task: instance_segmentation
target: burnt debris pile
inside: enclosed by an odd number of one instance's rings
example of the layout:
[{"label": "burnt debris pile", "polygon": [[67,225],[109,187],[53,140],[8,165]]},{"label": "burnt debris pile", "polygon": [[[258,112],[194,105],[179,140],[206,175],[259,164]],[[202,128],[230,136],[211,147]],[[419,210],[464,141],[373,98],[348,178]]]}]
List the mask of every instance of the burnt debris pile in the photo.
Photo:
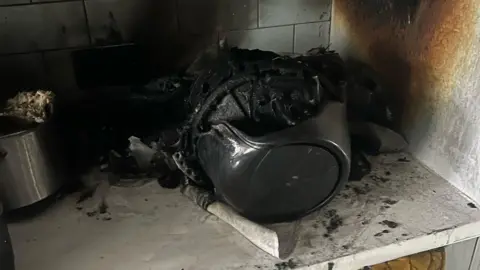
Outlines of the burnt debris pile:
[{"label": "burnt debris pile", "polygon": [[[124,185],[134,185],[147,179],[157,179],[163,187],[173,188],[181,184],[193,184],[211,191],[221,199],[227,202],[235,201],[235,194],[229,194],[228,187],[241,190],[236,185],[226,184],[227,188],[218,185],[219,179],[233,173],[238,177],[238,169],[246,174],[240,177],[252,178],[244,183],[250,185],[255,174],[270,178],[260,169],[249,172],[252,166],[243,164],[256,164],[272,162],[269,166],[284,166],[282,162],[275,163],[270,157],[276,152],[278,160],[300,151],[304,148],[281,148],[282,145],[311,145],[325,147],[338,160],[335,153],[340,152],[349,158],[343,163],[328,166],[334,170],[331,177],[336,179],[322,200],[294,207],[288,211],[299,216],[327,203],[344,183],[340,180],[342,168],[350,167],[350,180],[359,180],[370,171],[370,165],[366,156],[386,152],[403,150],[406,144],[402,137],[390,129],[395,120],[390,109],[391,105],[386,93],[373,72],[358,64],[346,64],[337,53],[324,49],[313,50],[306,56],[294,57],[284,56],[268,51],[248,50],[215,46],[207,50],[181,75],[153,80],[146,85],[120,89],[108,89],[87,94],[80,103],[62,108],[69,112],[62,123],[66,131],[76,142],[71,148],[76,149],[77,160],[88,161],[81,165],[101,165],[101,169],[116,176],[111,184]],[[316,131],[315,121],[328,121],[327,116],[320,117],[332,102],[345,106],[345,123],[334,117],[332,125],[343,125],[352,149],[331,149],[331,137],[321,135],[328,132],[328,124]],[[285,186],[295,193],[297,183],[285,180],[280,188],[272,184],[268,193],[278,192],[280,197]],[[202,156],[221,167],[214,176],[206,167],[213,166],[201,160]],[[240,203],[232,203],[234,208],[249,217],[256,215],[245,210]],[[223,149],[210,157],[204,155],[205,149]],[[88,156],[78,159],[84,148],[92,150]],[[287,178],[302,181],[302,174],[292,174]],[[313,134],[315,141],[311,144],[307,134]],[[266,181],[258,190],[269,188]],[[314,150],[319,156],[324,155],[323,150]],[[306,156],[315,148],[306,148]],[[322,158],[327,164],[331,158],[326,156]],[[305,176],[306,186],[312,177]],[[309,197],[308,193],[299,196]],[[276,146],[281,150],[273,151]]]}]

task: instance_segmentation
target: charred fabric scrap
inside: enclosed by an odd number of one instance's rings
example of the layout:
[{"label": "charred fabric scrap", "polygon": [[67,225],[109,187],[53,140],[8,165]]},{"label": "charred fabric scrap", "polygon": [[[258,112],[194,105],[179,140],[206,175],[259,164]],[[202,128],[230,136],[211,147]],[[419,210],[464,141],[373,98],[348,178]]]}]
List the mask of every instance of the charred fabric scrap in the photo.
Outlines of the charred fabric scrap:
[{"label": "charred fabric scrap", "polygon": [[322,49],[305,56],[292,58],[265,51],[230,48],[220,48],[216,50],[209,50],[192,65],[186,76],[156,80],[135,94],[136,100],[147,94],[163,104],[176,104],[176,108],[169,105],[169,115],[176,119],[170,126],[133,140],[137,145],[130,149],[144,149],[149,157],[150,166],[141,170],[136,157],[125,160],[125,155],[110,151],[108,170],[127,178],[143,173],[157,177],[163,186],[174,187],[178,184],[199,186],[215,195],[215,198],[229,204],[241,214],[254,220],[269,222],[296,219],[326,204],[344,185],[348,177],[352,180],[358,180],[370,172],[370,165],[365,154],[374,155],[382,152],[403,150],[404,138],[387,128],[392,122],[387,101],[378,81],[370,70],[358,64],[348,65],[334,52]]}]

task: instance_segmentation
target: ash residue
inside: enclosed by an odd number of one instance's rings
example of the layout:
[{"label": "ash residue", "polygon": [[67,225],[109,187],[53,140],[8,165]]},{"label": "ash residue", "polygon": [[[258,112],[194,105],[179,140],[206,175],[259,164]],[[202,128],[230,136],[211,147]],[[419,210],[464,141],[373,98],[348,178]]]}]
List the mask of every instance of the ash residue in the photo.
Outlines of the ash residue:
[{"label": "ash residue", "polygon": [[390,179],[385,177],[374,175],[373,176],[372,174],[371,179],[375,181],[379,181],[383,183],[385,183],[389,181],[390,181]]},{"label": "ash residue", "polygon": [[103,214],[107,213],[108,207],[108,206],[104,200],[100,203],[100,204],[98,208],[98,212],[101,214]]},{"label": "ash residue", "polygon": [[76,202],[78,204],[79,204],[90,198],[92,198],[95,192],[95,190],[94,188],[90,188],[85,190],[80,194],[80,195]]},{"label": "ash residue", "polygon": [[371,191],[370,185],[366,184],[362,187],[357,186],[353,187],[353,192],[354,190],[355,194],[360,195],[364,195]]},{"label": "ash residue", "polygon": [[374,236],[376,237],[380,237],[384,235],[385,234],[387,234],[391,232],[388,230],[382,230],[384,231],[375,234]]},{"label": "ash residue", "polygon": [[398,201],[389,199],[387,199],[383,201],[385,203],[389,205],[396,205],[394,204],[398,203]]},{"label": "ash residue", "polygon": [[76,202],[75,208],[79,211],[83,212],[87,217],[94,217],[98,220],[108,221],[112,219],[107,202],[106,197],[110,186],[107,180],[103,178],[99,177],[93,173],[90,177],[83,179],[84,189],[85,190],[81,191],[79,197]]},{"label": "ash residue", "polygon": [[388,226],[388,227],[393,229],[398,227],[400,225],[399,223],[387,220],[385,220],[379,223],[386,226]]},{"label": "ash residue", "polygon": [[292,260],[294,259],[291,259],[286,262],[283,262],[275,264],[276,269],[279,270],[295,269],[297,266],[297,264]]},{"label": "ash residue", "polygon": [[328,219],[323,221],[322,222],[327,231],[326,237],[329,237],[333,232],[337,231],[338,228],[343,225],[343,219],[338,215],[336,210],[332,209],[333,210],[327,210],[324,217]]}]

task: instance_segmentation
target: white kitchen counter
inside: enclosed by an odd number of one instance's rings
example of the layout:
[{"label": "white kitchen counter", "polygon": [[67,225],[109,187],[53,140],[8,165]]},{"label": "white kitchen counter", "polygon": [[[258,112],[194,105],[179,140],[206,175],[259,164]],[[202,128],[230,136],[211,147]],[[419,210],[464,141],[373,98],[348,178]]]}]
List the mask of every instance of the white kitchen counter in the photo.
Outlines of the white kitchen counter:
[{"label": "white kitchen counter", "polygon": [[[87,217],[85,209],[76,210],[78,194],[65,198],[31,220],[13,223],[9,227],[16,255],[17,270],[86,270],[209,269],[355,269],[411,254],[447,245],[480,236],[480,211],[457,189],[436,175],[430,172],[406,153],[375,157],[373,173],[361,181],[352,183],[325,208],[303,219],[299,226],[297,246],[292,256],[283,262],[271,257],[255,247],[231,227],[196,206],[176,190],[163,189],[154,182],[138,188],[112,188],[107,198],[109,215]],[[336,213],[340,218],[342,226],[331,226],[328,235],[324,225],[331,221],[327,213]]]}]

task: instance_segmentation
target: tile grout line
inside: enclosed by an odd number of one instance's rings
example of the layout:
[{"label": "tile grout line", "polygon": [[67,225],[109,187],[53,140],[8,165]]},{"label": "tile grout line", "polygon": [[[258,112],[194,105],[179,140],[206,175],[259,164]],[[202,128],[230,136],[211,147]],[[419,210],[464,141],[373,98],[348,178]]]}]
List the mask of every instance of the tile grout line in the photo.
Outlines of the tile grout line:
[{"label": "tile grout line", "polygon": [[291,26],[302,25],[310,24],[321,23],[330,22],[328,21],[318,21],[314,22],[300,23],[295,23],[289,24],[279,25],[263,27],[255,28],[238,29],[228,30],[224,32],[236,32],[247,31],[258,30],[276,28]]},{"label": "tile grout line", "polygon": [[175,11],[177,32],[179,33],[181,32],[180,13],[180,5],[179,1],[181,0],[175,0]]},{"label": "tile grout line", "polygon": [[124,43],[114,44],[102,46],[87,45],[79,46],[74,46],[58,48],[44,49],[32,51],[21,52],[1,53],[0,54],[0,58],[2,57],[6,57],[18,55],[23,55],[43,53],[62,51],[77,50],[87,49],[92,48],[107,48],[121,46],[130,45],[134,44],[130,42],[126,42]]},{"label": "tile grout line", "polygon": [[478,269],[473,269],[474,265],[473,264],[477,256],[480,256],[480,254],[476,254],[480,252],[480,238],[477,238],[475,242],[475,246],[474,246],[471,259],[469,265],[469,270],[476,270]]},{"label": "tile grout line", "polygon": [[88,41],[89,45],[92,45],[93,43],[92,36],[90,28],[90,25],[88,17],[86,4],[86,0],[82,0],[83,9],[84,11],[85,21],[87,33],[88,38],[89,42]]},{"label": "tile grout line", "polygon": [[330,49],[331,47],[331,38],[332,24],[330,20],[329,26],[328,37],[327,48]]},{"label": "tile grout line", "polygon": [[257,25],[256,27],[257,29],[260,28],[260,1],[262,0],[256,0],[257,2],[256,1],[257,7]]},{"label": "tile grout line", "polygon": [[292,53],[295,53],[295,45],[296,41],[295,43],[296,37],[296,26],[294,23],[293,27],[293,31],[292,46]]},{"label": "tile grout line", "polygon": [[0,8],[7,7],[25,6],[36,5],[55,4],[65,3],[72,2],[79,2],[84,0],[67,0],[55,1],[49,0],[51,1],[37,2],[32,2],[35,0],[28,0],[30,1],[25,3],[21,3],[2,5],[0,3]]},{"label": "tile grout line", "polygon": [[332,30],[334,11],[334,1],[331,1],[330,12],[329,29],[328,35],[328,39],[327,48],[330,49],[331,49],[332,42],[331,41]]}]

